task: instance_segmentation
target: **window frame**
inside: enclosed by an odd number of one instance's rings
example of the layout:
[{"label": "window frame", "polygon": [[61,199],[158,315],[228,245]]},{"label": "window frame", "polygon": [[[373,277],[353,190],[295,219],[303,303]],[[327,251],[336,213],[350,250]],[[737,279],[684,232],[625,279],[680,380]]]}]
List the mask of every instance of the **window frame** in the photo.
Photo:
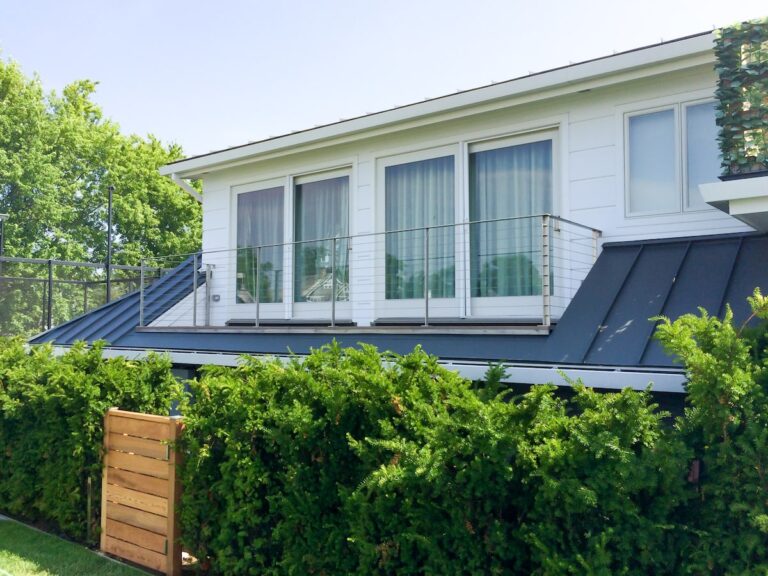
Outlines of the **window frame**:
[{"label": "window frame", "polygon": [[[419,318],[418,312],[424,309],[424,298],[402,299],[386,299],[386,288],[385,242],[386,234],[386,168],[399,165],[445,157],[452,156],[454,161],[454,219],[453,224],[455,231],[464,219],[463,179],[464,161],[460,142],[450,144],[386,155],[376,158],[375,231],[380,241],[376,242],[374,261],[376,262],[374,278],[375,316],[382,318],[402,315],[403,310],[408,317]],[[430,316],[439,317],[461,317],[464,283],[459,264],[463,257],[460,252],[462,244],[457,233],[454,245],[454,296],[446,298],[430,298]],[[393,310],[399,310],[400,314],[387,314]]]},{"label": "window frame", "polygon": [[[681,111],[681,142],[682,146],[681,157],[682,182],[681,197],[682,213],[705,213],[715,209],[705,203],[705,207],[695,208],[690,208],[686,207],[688,191],[688,158],[687,127],[688,109],[693,106],[704,104],[716,104],[717,101],[713,98],[702,98],[704,99],[691,100],[680,103]],[[718,164],[718,169],[721,165],[722,164]]]},{"label": "window frame", "polygon": [[[687,129],[687,109],[691,106],[715,102],[713,96],[709,95],[680,100],[676,100],[648,107],[627,109],[622,112],[624,213],[625,218],[630,219],[663,216],[670,216],[689,213],[706,213],[715,209],[711,207],[691,208],[686,207],[688,179],[687,166],[688,162]],[[630,118],[669,110],[673,110],[673,125],[675,141],[675,178],[674,185],[676,193],[676,210],[631,211],[630,166]]]},{"label": "window frame", "polygon": [[[289,250],[284,250],[284,269],[290,271],[290,280],[283,279],[284,299],[287,305],[286,318],[309,320],[330,317],[331,302],[319,302],[297,301],[295,296],[296,264],[295,252],[296,248],[296,216],[297,200],[296,187],[300,185],[343,177],[347,177],[348,181],[347,200],[347,228],[346,237],[350,238],[353,234],[353,222],[354,208],[353,204],[355,180],[353,164],[342,164],[327,168],[313,170],[292,174],[288,177],[290,192],[290,206],[286,207],[286,217],[290,219],[288,227],[284,225],[284,230],[289,230],[290,238],[287,242],[290,246]],[[348,299],[344,301],[336,301],[335,305],[336,313],[336,318],[345,320],[351,318],[354,293],[354,284],[352,259],[351,254],[347,261],[349,278]]]},{"label": "window frame", "polygon": [[[230,269],[235,286],[237,285],[237,259],[239,248],[237,244],[238,232],[238,213],[239,195],[267,190],[281,187],[283,196],[283,219],[284,219],[289,196],[287,193],[286,178],[282,177],[273,178],[250,181],[245,183],[230,186],[231,213],[230,244],[234,249],[228,251],[227,265]],[[283,317],[286,297],[285,275],[283,272],[281,300],[276,302],[259,303],[260,314],[262,318],[278,319]],[[254,307],[255,303],[241,302],[237,301],[236,288],[232,290],[226,290],[227,300],[233,306],[231,310],[238,316]],[[285,265],[285,246],[287,230],[283,220],[283,237],[280,241],[283,245],[283,268]]]},{"label": "window frame", "polygon": [[[551,215],[559,214],[561,203],[561,177],[563,173],[561,144],[567,140],[567,135],[563,135],[563,127],[560,123],[514,133],[468,141],[465,147],[466,176],[464,183],[464,199],[466,203],[466,214],[465,223],[470,223],[470,191],[469,164],[470,154],[549,140],[551,144],[552,164]],[[466,307],[467,317],[484,318],[506,316],[499,310],[512,310],[516,312],[509,317],[519,317],[523,311],[530,310],[532,315],[538,314],[542,304],[542,295],[498,296],[472,296],[471,254],[470,235],[467,231],[463,255],[466,259],[465,290]],[[558,296],[551,296],[551,302],[555,310],[559,305]],[[556,233],[556,226],[551,231]]]}]

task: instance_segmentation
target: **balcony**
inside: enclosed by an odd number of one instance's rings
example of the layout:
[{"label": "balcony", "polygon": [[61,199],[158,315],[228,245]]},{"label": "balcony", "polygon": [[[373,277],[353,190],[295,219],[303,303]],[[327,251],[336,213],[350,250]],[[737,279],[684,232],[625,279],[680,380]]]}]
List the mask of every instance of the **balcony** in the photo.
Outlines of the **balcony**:
[{"label": "balcony", "polygon": [[140,285],[140,331],[397,331],[401,330],[452,331],[522,331],[547,334],[550,326],[560,318],[597,257],[600,231],[555,216],[541,215],[528,217],[509,218],[214,251],[146,261],[143,266],[164,271],[191,257],[194,263],[188,283],[188,296],[166,313],[145,325],[146,312],[162,294],[146,292],[147,282]]}]

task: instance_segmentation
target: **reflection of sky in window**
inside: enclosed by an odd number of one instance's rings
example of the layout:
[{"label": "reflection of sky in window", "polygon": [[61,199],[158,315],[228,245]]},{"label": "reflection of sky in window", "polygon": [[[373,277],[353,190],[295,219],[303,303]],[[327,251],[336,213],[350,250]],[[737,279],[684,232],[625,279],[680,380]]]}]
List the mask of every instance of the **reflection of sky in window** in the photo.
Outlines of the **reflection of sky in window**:
[{"label": "reflection of sky in window", "polygon": [[693,209],[703,209],[708,207],[701,197],[698,188],[699,184],[717,182],[720,171],[720,157],[717,142],[718,130],[715,119],[715,102],[694,105],[688,106],[686,110],[687,174],[686,207]]},{"label": "reflection of sky in window", "polygon": [[657,112],[629,117],[629,164],[630,212],[676,211],[678,206],[678,193],[676,189],[675,164],[675,140],[674,111],[670,109]]}]

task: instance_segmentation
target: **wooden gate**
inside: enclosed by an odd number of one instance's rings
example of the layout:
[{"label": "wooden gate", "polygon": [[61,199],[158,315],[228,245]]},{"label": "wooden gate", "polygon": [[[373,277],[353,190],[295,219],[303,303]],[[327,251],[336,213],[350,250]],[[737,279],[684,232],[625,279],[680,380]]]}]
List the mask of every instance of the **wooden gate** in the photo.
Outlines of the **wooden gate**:
[{"label": "wooden gate", "polygon": [[104,468],[102,484],[101,550],[152,569],[171,575],[181,574],[181,549],[178,540],[177,504],[180,492],[180,484],[177,480],[176,468],[178,453],[172,446],[178,438],[181,427],[181,419],[122,411],[113,408],[105,415],[104,434]]}]

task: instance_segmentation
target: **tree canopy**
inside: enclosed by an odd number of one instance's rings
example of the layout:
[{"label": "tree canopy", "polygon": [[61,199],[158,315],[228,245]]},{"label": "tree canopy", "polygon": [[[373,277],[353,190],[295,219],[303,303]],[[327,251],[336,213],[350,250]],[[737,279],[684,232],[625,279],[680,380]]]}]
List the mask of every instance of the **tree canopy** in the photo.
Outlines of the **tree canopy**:
[{"label": "tree canopy", "polygon": [[106,118],[92,99],[97,83],[89,80],[74,81],[60,92],[45,93],[38,77],[28,78],[16,63],[0,61],[0,212],[11,215],[5,224],[5,256],[12,256],[105,262],[107,250],[107,198],[109,185],[114,187],[114,231],[113,262],[119,264],[138,264],[142,256],[158,256],[193,252],[200,248],[201,210],[199,204],[158,172],[159,167],[182,157],[182,149],[176,144],[165,145],[153,136],[123,135],[116,123]]}]

